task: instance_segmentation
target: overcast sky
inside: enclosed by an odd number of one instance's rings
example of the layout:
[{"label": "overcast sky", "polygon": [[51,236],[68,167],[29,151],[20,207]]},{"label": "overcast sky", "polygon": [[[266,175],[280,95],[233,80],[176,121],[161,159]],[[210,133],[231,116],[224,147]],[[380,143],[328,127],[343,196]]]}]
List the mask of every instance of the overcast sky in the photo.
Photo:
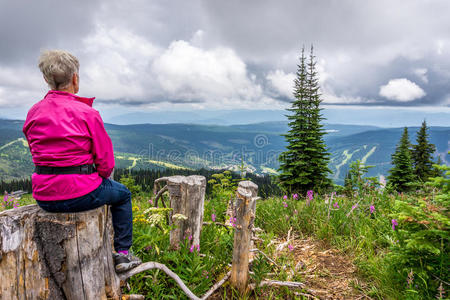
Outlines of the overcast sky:
[{"label": "overcast sky", "polygon": [[26,110],[45,95],[47,88],[37,67],[37,62],[41,49],[67,49],[79,58],[81,78],[80,95],[97,97],[96,105],[106,110],[127,111],[133,110],[246,109],[284,109],[292,98],[292,86],[301,47],[314,45],[324,104],[345,107],[352,105],[372,107],[394,106],[450,112],[450,0],[375,0],[371,1],[339,0],[310,1],[256,0],[182,0],[178,1],[120,0],[89,0],[68,1],[46,0],[33,1],[15,0],[0,0],[0,117]]}]

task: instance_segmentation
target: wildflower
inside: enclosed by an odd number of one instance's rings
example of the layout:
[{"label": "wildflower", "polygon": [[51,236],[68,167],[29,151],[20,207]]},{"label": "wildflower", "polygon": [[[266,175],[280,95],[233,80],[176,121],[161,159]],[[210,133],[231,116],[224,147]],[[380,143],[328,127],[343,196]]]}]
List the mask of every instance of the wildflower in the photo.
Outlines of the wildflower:
[{"label": "wildflower", "polygon": [[383,189],[386,187],[386,181],[384,176],[382,175],[380,175],[379,180],[380,188]]},{"label": "wildflower", "polygon": [[198,243],[196,246],[197,252],[200,252],[200,246]]},{"label": "wildflower", "polygon": [[211,216],[212,221],[215,222],[216,218],[216,214],[215,216],[214,212]]},{"label": "wildflower", "polygon": [[235,225],[236,221],[236,218],[230,217],[229,221],[232,226],[232,227],[236,227],[236,223]]},{"label": "wildflower", "polygon": [[335,202],[333,205],[334,208],[339,209],[339,205],[338,202]]},{"label": "wildflower", "polygon": [[298,194],[296,193],[294,194],[293,195],[293,199],[296,200],[298,199]]},{"label": "wildflower", "polygon": [[189,250],[191,254],[194,250],[194,247],[196,246],[192,245]]},{"label": "wildflower", "polygon": [[285,200],[287,200],[287,195],[284,195],[283,198]]},{"label": "wildflower", "polygon": [[294,248],[291,244],[288,245],[289,251],[291,251],[292,252]]},{"label": "wildflower", "polygon": [[172,216],[172,220],[181,220],[179,221],[183,220],[187,220],[188,218],[188,217],[182,214],[181,214],[177,213],[179,214],[175,214]]},{"label": "wildflower", "polygon": [[188,238],[188,240],[192,240],[193,236],[192,238],[192,235],[189,235]]},{"label": "wildflower", "polygon": [[288,206],[289,205],[285,202],[283,202],[283,205],[286,209]]},{"label": "wildflower", "polygon": [[209,272],[205,270],[203,270],[202,273],[203,276],[208,279],[210,277],[208,276]]},{"label": "wildflower", "polygon": [[309,203],[313,200],[313,196],[314,192],[312,190],[308,190],[307,193],[307,197],[306,204],[309,205]]},{"label": "wildflower", "polygon": [[152,199],[148,199],[150,200],[148,201],[150,205],[153,205],[153,200]]},{"label": "wildflower", "polygon": [[294,214],[298,214],[298,212],[295,208],[294,213]]},{"label": "wildflower", "polygon": [[392,219],[391,221],[392,225],[392,229],[395,230],[395,226],[398,226],[398,223],[396,219]]},{"label": "wildflower", "polygon": [[357,203],[353,205],[351,210],[353,210],[357,208],[358,207],[358,203]]},{"label": "wildflower", "polygon": [[374,213],[375,209],[374,205],[371,205],[370,208],[370,212],[371,214]]},{"label": "wildflower", "polygon": [[407,280],[408,288],[411,288],[411,285],[414,280],[414,273],[412,269],[411,269],[409,273],[408,272]]}]

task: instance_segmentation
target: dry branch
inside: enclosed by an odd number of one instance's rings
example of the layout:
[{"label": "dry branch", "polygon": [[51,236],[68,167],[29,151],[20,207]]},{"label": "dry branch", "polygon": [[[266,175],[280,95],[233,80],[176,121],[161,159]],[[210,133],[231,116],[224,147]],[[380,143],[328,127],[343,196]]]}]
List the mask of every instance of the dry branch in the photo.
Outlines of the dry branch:
[{"label": "dry branch", "polygon": [[[307,288],[305,284],[300,282],[283,281],[279,281],[275,280],[266,279],[262,281],[257,285],[255,284],[250,284],[248,288],[252,289],[256,288],[256,286],[260,287],[265,286],[283,286],[291,288],[298,288],[302,289],[306,291],[312,295],[317,294],[317,291]],[[316,299],[318,298],[314,296]]]},{"label": "dry branch", "polygon": [[158,269],[166,273],[170,277],[175,280],[175,281],[187,296],[191,299],[200,300],[200,298],[195,295],[184,283],[179,276],[172,271],[166,266],[163,264],[155,262],[146,262],[131,270],[125,273],[119,274],[119,278],[124,281],[132,276],[145,271],[153,269]]},{"label": "dry branch", "polygon": [[201,299],[204,300],[211,296],[215,291],[227,281],[231,274],[231,271],[229,271],[223,278],[214,285],[211,288]]},{"label": "dry branch", "polygon": [[266,254],[262,251],[257,248],[256,248],[249,250],[252,252],[257,252],[261,254],[268,260],[273,263],[276,267],[280,268],[280,266]]},{"label": "dry branch", "polygon": [[162,188],[162,189],[158,191],[155,197],[154,202],[155,207],[158,207],[158,200],[160,197],[163,204],[164,208],[166,208],[166,205],[162,196],[164,192],[168,191],[168,187],[167,185]]}]

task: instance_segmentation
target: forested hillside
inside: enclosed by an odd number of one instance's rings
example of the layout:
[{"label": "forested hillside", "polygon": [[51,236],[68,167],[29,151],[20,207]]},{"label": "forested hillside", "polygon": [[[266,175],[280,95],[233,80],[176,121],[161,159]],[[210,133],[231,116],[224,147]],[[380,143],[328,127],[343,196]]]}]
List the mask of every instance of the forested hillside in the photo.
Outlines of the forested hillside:
[{"label": "forested hillside", "polygon": [[[116,125],[106,123],[106,128],[113,141],[118,167],[138,169],[190,168],[226,168],[237,171],[241,168],[242,156],[247,172],[264,173],[274,173],[278,167],[278,155],[284,150],[285,144],[284,137],[280,135],[285,133],[288,127],[285,122],[268,122],[245,125],[219,126],[213,125],[167,124]],[[324,137],[331,154],[330,168],[333,172],[332,179],[341,185],[351,162],[358,159],[367,164],[376,166],[369,170],[368,176],[386,175],[390,167],[391,156],[401,135],[402,128],[381,128],[370,126],[326,124],[325,128],[328,132]],[[33,165],[21,130],[23,121],[11,120],[0,120],[0,179],[5,180],[31,175]],[[450,127],[430,127],[430,142],[436,145],[437,150],[441,155],[441,159],[448,164],[450,160],[448,153],[450,137]],[[411,141],[415,141],[415,137],[418,127],[410,127]]]}]

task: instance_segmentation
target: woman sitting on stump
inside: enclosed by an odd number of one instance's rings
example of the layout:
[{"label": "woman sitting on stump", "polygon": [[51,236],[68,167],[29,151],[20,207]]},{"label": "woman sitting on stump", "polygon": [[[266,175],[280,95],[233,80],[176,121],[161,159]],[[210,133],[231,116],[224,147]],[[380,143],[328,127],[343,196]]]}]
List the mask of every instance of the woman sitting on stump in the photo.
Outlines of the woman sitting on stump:
[{"label": "woman sitting on stump", "polygon": [[45,51],[39,58],[39,67],[50,89],[46,96],[29,110],[23,129],[28,142],[33,161],[36,167],[32,177],[33,196],[41,208],[49,212],[57,212],[72,213],[94,209],[106,204],[111,206],[112,218],[114,233],[114,247],[116,252],[114,256],[115,268],[117,272],[124,272],[140,264],[140,260],[130,254],[129,249],[132,244],[132,214],[131,193],[125,186],[108,178],[111,174],[115,164],[112,144],[98,111],[92,108],[94,98],[85,98],[75,95],[79,89],[79,63],[76,57],[65,51],[59,50]]}]

